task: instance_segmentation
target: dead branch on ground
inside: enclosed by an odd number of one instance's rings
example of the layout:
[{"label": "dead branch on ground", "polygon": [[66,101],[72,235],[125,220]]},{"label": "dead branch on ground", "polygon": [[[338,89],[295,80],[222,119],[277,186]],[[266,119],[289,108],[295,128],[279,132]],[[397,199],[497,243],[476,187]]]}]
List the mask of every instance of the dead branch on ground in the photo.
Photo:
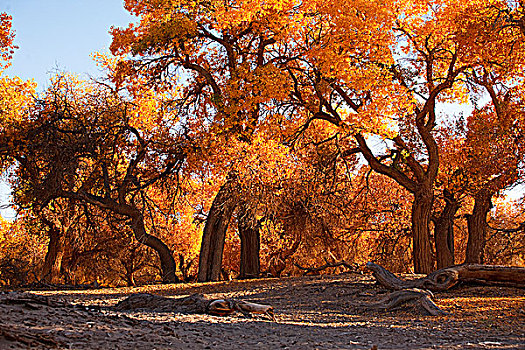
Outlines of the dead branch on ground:
[{"label": "dead branch on ground", "polygon": [[301,270],[304,270],[303,275],[305,275],[310,274],[315,275],[324,270],[328,268],[333,268],[342,266],[347,268],[349,273],[350,272],[358,274],[363,274],[359,271],[357,271],[356,266],[349,263],[343,260],[343,261],[331,263],[327,262],[323,265],[318,267],[303,267],[296,263],[294,263],[294,267],[295,266]]},{"label": "dead branch on ground", "polygon": [[253,314],[260,314],[268,316],[275,321],[273,306],[253,303],[234,299],[209,299],[201,294],[194,294],[187,297],[177,298],[168,298],[145,293],[141,293],[132,295],[118,303],[113,309],[120,311],[138,309],[144,309],[168,312],[193,313],[200,313],[221,316],[228,316],[238,311],[249,318]]}]

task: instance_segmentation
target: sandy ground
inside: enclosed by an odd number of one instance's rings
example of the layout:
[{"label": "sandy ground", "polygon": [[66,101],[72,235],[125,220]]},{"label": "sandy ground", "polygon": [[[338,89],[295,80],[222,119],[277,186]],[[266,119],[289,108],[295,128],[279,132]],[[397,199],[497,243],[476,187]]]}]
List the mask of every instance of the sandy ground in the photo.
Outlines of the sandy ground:
[{"label": "sandy ground", "polygon": [[[365,306],[381,299],[387,291],[376,285],[371,277],[346,274],[340,275],[179,285],[161,285],[136,288],[54,291],[30,291],[30,293],[47,297],[52,306],[30,302],[18,304],[7,302],[14,294],[0,294],[0,349],[229,349],[382,349],[525,349],[525,289],[464,286],[435,295],[436,304],[450,314],[443,316],[427,316],[415,305],[392,311],[378,311]],[[203,293],[209,298],[233,298],[275,306],[276,322],[263,315],[248,318],[240,314],[222,317],[199,314],[185,314],[150,310],[114,311],[111,307],[131,293],[145,292],[170,297],[186,296],[195,293]]]}]

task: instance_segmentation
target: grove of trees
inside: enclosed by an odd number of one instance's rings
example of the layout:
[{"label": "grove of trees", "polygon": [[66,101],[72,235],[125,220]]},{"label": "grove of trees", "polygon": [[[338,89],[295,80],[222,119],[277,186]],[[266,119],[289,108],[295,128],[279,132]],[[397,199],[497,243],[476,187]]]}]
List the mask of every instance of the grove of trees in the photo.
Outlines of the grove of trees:
[{"label": "grove of trees", "polygon": [[64,72],[56,75],[47,89],[38,93],[34,83],[4,74],[16,47],[9,14],[0,13],[0,163],[4,181],[10,183],[17,220],[0,222],[0,285],[43,283],[126,285],[151,282],[212,281],[233,277],[248,278],[301,274],[324,265],[327,272],[359,268],[372,260],[394,271],[424,273],[463,262],[525,266],[525,199],[507,200],[508,191],[523,191],[525,156],[525,7],[522,1],[472,0],[305,1],[125,0],[125,8],[139,19],[125,28],[112,28],[111,54],[95,56],[106,76],[87,82]]}]

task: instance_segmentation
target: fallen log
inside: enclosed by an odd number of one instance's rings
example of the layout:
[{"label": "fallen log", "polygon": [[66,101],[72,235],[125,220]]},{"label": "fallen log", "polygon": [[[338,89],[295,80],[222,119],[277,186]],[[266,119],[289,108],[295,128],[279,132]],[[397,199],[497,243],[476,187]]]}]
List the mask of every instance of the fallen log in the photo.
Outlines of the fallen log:
[{"label": "fallen log", "polygon": [[201,294],[194,294],[187,297],[177,298],[170,298],[158,296],[146,293],[134,294],[123,300],[113,307],[113,309],[119,311],[139,309],[143,309],[167,312],[194,313],[200,313],[221,316],[226,316],[234,313],[239,312],[248,317],[252,314],[262,314],[268,316],[275,321],[273,306],[253,303],[234,299],[209,299]]},{"label": "fallen log", "polygon": [[460,282],[472,284],[477,284],[493,286],[501,286],[525,288],[525,267],[511,267],[490,265],[468,264],[457,265],[441,269],[431,273],[425,277],[412,280],[402,280],[389,271],[377,264],[370,262],[366,266],[371,270],[378,283],[389,289],[395,290],[412,289],[410,288],[426,289],[434,291],[442,291],[450,289]]}]

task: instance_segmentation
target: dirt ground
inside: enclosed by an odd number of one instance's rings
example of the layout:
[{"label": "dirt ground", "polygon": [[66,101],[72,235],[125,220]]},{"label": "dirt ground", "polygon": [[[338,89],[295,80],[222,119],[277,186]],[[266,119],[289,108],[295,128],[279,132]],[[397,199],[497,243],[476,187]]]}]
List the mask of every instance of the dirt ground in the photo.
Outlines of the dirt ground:
[{"label": "dirt ground", "polygon": [[[160,285],[134,288],[54,291],[29,291],[34,294],[48,297],[55,305],[51,306],[38,303],[11,304],[5,301],[14,294],[0,294],[0,349],[263,349],[525,349],[525,290],[513,288],[461,286],[450,291],[435,294],[435,303],[449,314],[445,316],[427,316],[414,305],[392,311],[371,310],[367,305],[381,299],[388,292],[374,283],[373,277],[348,274],[277,279],[268,279],[200,284]],[[131,293],[145,293],[177,298],[199,292],[214,298],[232,298],[272,305],[275,309],[276,322],[263,314],[248,318],[240,314],[222,317],[199,314],[185,314],[141,309],[125,312],[118,312],[110,308]]]}]

